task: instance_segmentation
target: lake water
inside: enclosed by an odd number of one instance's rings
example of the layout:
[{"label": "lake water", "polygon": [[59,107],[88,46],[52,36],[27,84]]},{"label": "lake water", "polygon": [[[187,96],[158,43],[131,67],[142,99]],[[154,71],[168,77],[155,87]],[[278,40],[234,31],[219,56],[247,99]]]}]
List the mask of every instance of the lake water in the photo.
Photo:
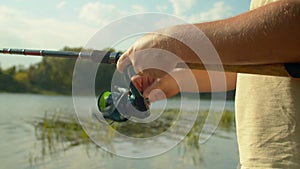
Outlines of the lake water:
[{"label": "lake water", "polygon": [[[66,117],[74,117],[75,113],[73,106],[72,97],[64,96],[50,96],[26,94],[8,94],[4,93],[0,95],[0,111],[1,115],[0,122],[0,157],[1,161],[0,168],[11,169],[41,169],[45,168],[50,169],[80,169],[84,168],[111,169],[117,169],[121,168],[128,169],[179,169],[183,168],[220,169],[229,169],[236,168],[238,160],[238,155],[235,130],[233,126],[226,129],[220,128],[217,130],[215,135],[210,138],[207,142],[198,146],[189,146],[186,142],[182,142],[167,152],[154,157],[142,159],[133,159],[117,156],[107,152],[91,142],[75,142],[65,136],[69,131],[61,131],[54,134],[48,131],[44,133],[43,128],[38,130],[39,124],[46,125],[42,123],[45,118],[45,114],[59,113]],[[226,105],[226,109],[234,110],[234,103],[229,101]],[[208,109],[209,103],[201,101],[203,105],[202,110]],[[127,146],[122,148],[129,151],[135,147]],[[175,99],[173,105],[177,105]],[[189,107],[193,107],[193,101]],[[148,149],[151,149],[151,145],[149,145]]]}]

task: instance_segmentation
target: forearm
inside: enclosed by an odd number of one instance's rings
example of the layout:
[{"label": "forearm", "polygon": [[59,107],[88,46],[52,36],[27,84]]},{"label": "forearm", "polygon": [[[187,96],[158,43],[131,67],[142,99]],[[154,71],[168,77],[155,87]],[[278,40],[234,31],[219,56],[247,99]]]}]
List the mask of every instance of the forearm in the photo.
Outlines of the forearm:
[{"label": "forearm", "polygon": [[[235,89],[236,85],[237,74],[235,73],[211,71],[210,72],[201,70],[192,70],[194,77],[198,87],[197,91],[192,90],[195,88],[189,87],[193,85],[188,83],[194,83],[194,81],[183,79],[181,80],[184,80],[182,87],[182,92],[222,92],[231,90]],[[214,81],[213,85],[210,83]]]},{"label": "forearm", "polygon": [[229,19],[203,24],[196,24],[208,37],[214,45],[219,54],[223,64],[232,64],[236,65],[251,64],[264,64],[277,63],[300,62],[300,52],[299,48],[300,40],[300,1],[282,0],[243,14]]},{"label": "forearm", "polygon": [[[300,40],[300,0],[282,0],[270,4],[228,19],[210,22],[195,24],[206,36],[212,43],[218,53],[223,64],[232,65],[267,64],[295,62],[300,62],[300,52],[299,48]],[[169,51],[175,51],[184,61],[192,63],[201,63],[198,57],[189,49],[182,44],[178,43]],[[188,35],[189,30],[191,27],[187,25],[180,25],[167,29],[168,34],[183,34],[180,36],[199,37],[192,35]]]}]

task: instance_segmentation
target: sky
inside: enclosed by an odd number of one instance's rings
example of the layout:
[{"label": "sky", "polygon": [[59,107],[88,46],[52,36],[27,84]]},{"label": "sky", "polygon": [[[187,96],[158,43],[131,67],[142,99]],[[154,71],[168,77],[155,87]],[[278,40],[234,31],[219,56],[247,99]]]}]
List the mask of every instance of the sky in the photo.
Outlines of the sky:
[{"label": "sky", "polygon": [[[148,12],[157,12],[176,16],[190,23],[202,22],[222,19],[234,16],[247,11],[249,8],[250,0],[163,0],[132,0],[128,1],[112,0],[43,0],[1,0],[0,7],[0,48],[21,48],[38,49],[57,50],[61,49],[65,46],[76,47],[85,46],[91,37],[100,29],[110,24],[116,20],[126,16]],[[37,57],[6,55],[0,55],[0,66],[5,69],[13,65],[23,65],[27,66],[38,62],[41,58]],[[115,34],[112,30],[109,34]]]}]

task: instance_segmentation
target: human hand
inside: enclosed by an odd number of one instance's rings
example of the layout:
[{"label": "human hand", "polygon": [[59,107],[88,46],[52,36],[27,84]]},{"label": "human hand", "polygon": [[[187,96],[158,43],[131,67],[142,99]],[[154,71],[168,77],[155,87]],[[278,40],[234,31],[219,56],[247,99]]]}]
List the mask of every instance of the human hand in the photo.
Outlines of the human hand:
[{"label": "human hand", "polygon": [[187,69],[178,69],[178,68],[173,70],[169,73],[166,73],[159,70],[151,69],[145,70],[144,72],[134,76],[131,79],[134,84],[143,94],[143,98],[148,98],[150,102],[152,102],[165,99],[171,97],[175,95],[181,91],[193,92],[197,92],[199,91],[197,82],[195,79],[194,73],[197,73]]},{"label": "human hand", "polygon": [[214,71],[207,72],[209,71],[190,69],[181,69],[177,68],[168,73],[156,70],[146,70],[142,73],[135,76],[132,79],[133,82],[142,93],[144,98],[149,98],[150,102],[160,100],[171,97],[175,95],[180,92],[222,92],[235,89],[236,83],[237,73],[222,72]]},{"label": "human hand", "polygon": [[134,43],[119,59],[117,65],[117,69],[122,73],[127,65],[131,63],[137,73],[141,72],[146,69],[153,68],[160,69],[166,72],[169,72],[176,67],[177,64],[181,62],[186,63],[202,63],[199,56],[200,52],[204,61],[211,62],[211,51],[212,49],[208,39],[205,36],[196,26],[189,24],[185,25],[178,25],[165,28],[147,34],[143,36]]},{"label": "human hand", "polygon": [[171,38],[162,34],[153,32],[155,33],[150,33],[143,36],[132,45],[119,59],[117,63],[117,69],[122,73],[127,66],[127,65],[132,64],[135,72],[140,73],[147,69],[158,69],[167,72],[171,71],[180,61],[180,58],[176,56],[176,51],[178,46],[178,42]]}]

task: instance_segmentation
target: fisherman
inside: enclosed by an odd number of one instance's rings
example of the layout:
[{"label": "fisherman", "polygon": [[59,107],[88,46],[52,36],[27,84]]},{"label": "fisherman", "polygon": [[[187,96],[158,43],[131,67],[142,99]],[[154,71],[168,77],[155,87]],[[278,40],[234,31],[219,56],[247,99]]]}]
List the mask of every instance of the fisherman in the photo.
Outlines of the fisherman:
[{"label": "fisherman", "polygon": [[[227,90],[236,88],[236,124],[240,161],[240,168],[283,168],[287,169],[300,168],[300,79],[295,77],[299,74],[300,68],[296,66],[293,77],[282,77],[246,74],[225,73],[227,86]],[[231,18],[210,22],[195,24],[211,41],[218,53],[223,64],[232,64],[237,65],[256,64],[293,63],[300,63],[300,52],[299,48],[300,40],[300,0],[281,0],[274,2],[276,0],[252,0],[251,5],[252,10]],[[122,55],[117,64],[118,70],[122,72],[127,65],[133,63],[134,69],[140,73],[131,79],[135,84],[151,102],[175,95],[179,90],[175,77],[188,85],[190,79],[186,79],[186,70],[173,68],[168,74],[155,69],[149,69],[143,70],[138,63],[143,63],[140,57],[132,54],[147,49],[154,48],[158,48],[166,50],[175,54],[185,61],[193,59],[193,53],[187,48],[176,42],[176,40],[157,34],[148,34],[139,39],[129,50]],[[201,92],[210,90],[209,78],[217,78],[220,72],[213,72],[213,76],[208,76],[208,71],[196,70],[192,70],[199,87],[199,91],[193,92]],[[175,26],[164,30],[170,34],[188,35],[192,42],[195,36],[188,34],[183,34],[189,32],[189,27],[179,26]],[[192,61],[201,63],[200,60],[195,59]]]}]

